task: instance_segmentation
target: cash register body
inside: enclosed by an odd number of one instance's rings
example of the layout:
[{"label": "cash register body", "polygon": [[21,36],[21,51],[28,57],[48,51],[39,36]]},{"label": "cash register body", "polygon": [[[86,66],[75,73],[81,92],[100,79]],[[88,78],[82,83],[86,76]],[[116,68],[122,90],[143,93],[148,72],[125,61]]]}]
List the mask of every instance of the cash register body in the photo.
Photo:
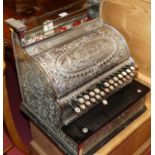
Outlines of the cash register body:
[{"label": "cash register body", "polygon": [[[130,54],[127,43],[122,35],[113,27],[107,24],[100,18],[99,13],[101,6],[100,2],[95,0],[88,0],[86,4],[82,1],[76,2],[54,12],[49,13],[42,16],[25,22],[25,23],[10,18],[7,22],[13,30],[12,34],[12,38],[14,49],[21,92],[23,100],[21,108],[45,133],[51,137],[58,146],[67,154],[91,154],[106,142],[138,116],[145,111],[144,96],[150,89],[139,82],[133,80],[136,73],[134,61]],[[60,17],[53,20],[45,18],[50,15],[54,17],[56,13]],[[32,28],[31,21],[39,21],[39,25]],[[73,11],[73,6],[83,6],[77,11]],[[65,10],[71,10],[70,14]]]}]

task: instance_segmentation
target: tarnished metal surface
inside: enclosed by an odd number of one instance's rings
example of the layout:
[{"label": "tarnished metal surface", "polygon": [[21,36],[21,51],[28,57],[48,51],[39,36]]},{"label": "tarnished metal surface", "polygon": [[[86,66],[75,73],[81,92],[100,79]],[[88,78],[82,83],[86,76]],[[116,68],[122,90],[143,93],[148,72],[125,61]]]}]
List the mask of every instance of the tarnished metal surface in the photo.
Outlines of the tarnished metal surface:
[{"label": "tarnished metal surface", "polygon": [[[47,127],[47,131],[55,138],[57,143],[61,142],[66,148],[75,154],[77,154],[77,144],[60,129],[66,119],[70,120],[72,114],[74,116],[74,111],[68,102],[68,98],[72,99],[72,94],[76,89],[80,92],[79,88],[83,91],[86,85],[93,84],[100,80],[105,78],[122,67],[131,63],[131,60],[129,54],[129,50],[126,41],[120,33],[112,27],[104,23],[99,19],[91,21],[88,24],[84,24],[74,29],[30,46],[23,49],[19,39],[15,33],[13,35],[13,42],[20,86],[23,101],[22,106],[25,112],[31,115],[45,127]],[[115,91],[119,90],[118,86]],[[127,84],[126,81],[123,86]],[[76,115],[75,119],[77,119]]]},{"label": "tarnished metal surface", "polygon": [[[102,24],[102,27],[95,30],[90,31],[85,34],[78,37],[73,40],[68,40],[65,44],[61,44],[61,42],[55,46],[49,48],[42,43],[42,48],[46,49],[45,52],[38,54],[33,55],[33,57],[40,65],[44,69],[50,80],[53,86],[56,93],[57,97],[60,97],[70,92],[77,87],[85,83],[97,75],[104,72],[129,58],[128,52],[128,47],[123,37],[114,29],[106,24]],[[28,50],[29,54],[32,51]],[[31,50],[33,51],[34,46]],[[90,24],[88,27],[90,27],[91,23]],[[87,25],[84,28],[86,29]]]},{"label": "tarnished metal surface", "polygon": [[[61,119],[60,121],[61,113],[61,109],[59,104],[57,103],[55,97],[54,99],[53,91],[50,85],[47,76],[46,78],[44,72],[37,64],[34,60],[24,53],[25,53],[23,49],[15,42],[14,43],[14,51],[16,58],[16,60],[18,75],[23,102],[22,103],[22,107],[25,109],[38,120],[48,128],[53,135],[59,139],[63,139],[63,142],[66,146],[69,149],[74,151],[77,150],[77,146],[74,141],[62,132],[60,128],[61,124]],[[18,39],[14,35],[14,40]]]}]

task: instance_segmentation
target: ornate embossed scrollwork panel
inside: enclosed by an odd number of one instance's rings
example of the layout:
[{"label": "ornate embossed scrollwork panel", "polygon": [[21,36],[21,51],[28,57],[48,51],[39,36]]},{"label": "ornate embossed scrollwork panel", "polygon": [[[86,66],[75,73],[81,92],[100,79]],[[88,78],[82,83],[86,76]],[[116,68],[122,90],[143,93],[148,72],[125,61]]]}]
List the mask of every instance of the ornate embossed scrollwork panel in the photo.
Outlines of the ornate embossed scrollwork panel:
[{"label": "ornate embossed scrollwork panel", "polygon": [[71,40],[66,43],[52,48],[46,51],[34,56],[34,59],[43,67],[50,79],[54,87],[58,97],[63,95],[68,92],[80,85],[86,82],[90,79],[112,67],[122,62],[128,58],[128,48],[126,43],[120,34],[115,30],[108,25],[104,25],[104,26],[96,30],[91,31],[86,34],[79,37],[73,40]]},{"label": "ornate embossed scrollwork panel", "polygon": [[23,49],[21,49],[17,44],[15,47],[15,51],[17,66],[18,74],[20,85],[21,92],[22,94],[23,104],[25,104],[30,113],[32,113],[39,122],[45,124],[49,127],[47,130],[54,132],[57,136],[58,137],[64,140],[64,143],[73,150],[77,150],[77,146],[75,142],[66,135],[61,130],[57,124],[60,124],[60,119],[61,113],[60,108],[56,101],[53,98],[52,90],[51,90],[50,86],[45,77],[45,75],[40,69],[38,65],[37,65],[28,58],[24,53]]},{"label": "ornate embossed scrollwork panel", "polygon": [[60,117],[61,113],[59,105],[55,102],[54,102],[53,98],[52,90],[49,84],[46,79],[44,74],[36,64],[24,54],[21,48],[19,48],[16,44],[16,54],[18,54],[17,59],[17,65],[18,73],[20,84],[22,96],[24,103],[28,105],[28,106],[38,118],[45,120],[50,126],[54,126],[55,125],[60,121]]}]

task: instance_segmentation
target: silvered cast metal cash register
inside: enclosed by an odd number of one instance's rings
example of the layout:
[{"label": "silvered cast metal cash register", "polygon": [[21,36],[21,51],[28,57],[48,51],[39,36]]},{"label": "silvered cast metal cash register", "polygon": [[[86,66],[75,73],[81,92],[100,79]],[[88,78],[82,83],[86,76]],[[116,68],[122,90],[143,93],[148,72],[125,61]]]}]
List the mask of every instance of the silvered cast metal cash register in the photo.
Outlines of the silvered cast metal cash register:
[{"label": "silvered cast metal cash register", "polygon": [[63,150],[64,154],[77,155],[82,155],[84,154],[91,155],[124,128],[137,117],[144,112],[146,108],[144,104],[145,96],[149,91],[148,87],[134,79],[136,75],[136,69],[134,61],[130,54],[129,48],[123,36],[114,28],[101,19],[100,14],[102,7],[100,0],[81,0],[67,5],[54,11],[48,12],[43,15],[26,20],[18,20],[11,18],[5,21],[9,24],[12,31],[12,39],[20,87],[22,98],[21,109],[46,134]]}]

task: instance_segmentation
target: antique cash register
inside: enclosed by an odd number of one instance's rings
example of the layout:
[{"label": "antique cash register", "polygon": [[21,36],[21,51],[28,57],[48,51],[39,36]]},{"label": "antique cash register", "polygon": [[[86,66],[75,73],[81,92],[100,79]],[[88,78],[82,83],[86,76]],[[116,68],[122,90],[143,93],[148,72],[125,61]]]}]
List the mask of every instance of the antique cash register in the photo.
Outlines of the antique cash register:
[{"label": "antique cash register", "polygon": [[40,16],[31,18],[27,20],[18,20],[11,18],[6,21],[9,25],[12,32],[12,39],[14,50],[22,99],[21,108],[24,113],[46,134],[63,150],[64,154],[75,155],[82,155],[84,154],[91,155],[146,110],[144,103],[145,97],[150,88],[134,79],[137,73],[135,63],[132,57],[127,43],[124,37],[114,28],[101,19],[100,14],[103,4],[98,0],[80,0],[53,11],[44,14]]}]

